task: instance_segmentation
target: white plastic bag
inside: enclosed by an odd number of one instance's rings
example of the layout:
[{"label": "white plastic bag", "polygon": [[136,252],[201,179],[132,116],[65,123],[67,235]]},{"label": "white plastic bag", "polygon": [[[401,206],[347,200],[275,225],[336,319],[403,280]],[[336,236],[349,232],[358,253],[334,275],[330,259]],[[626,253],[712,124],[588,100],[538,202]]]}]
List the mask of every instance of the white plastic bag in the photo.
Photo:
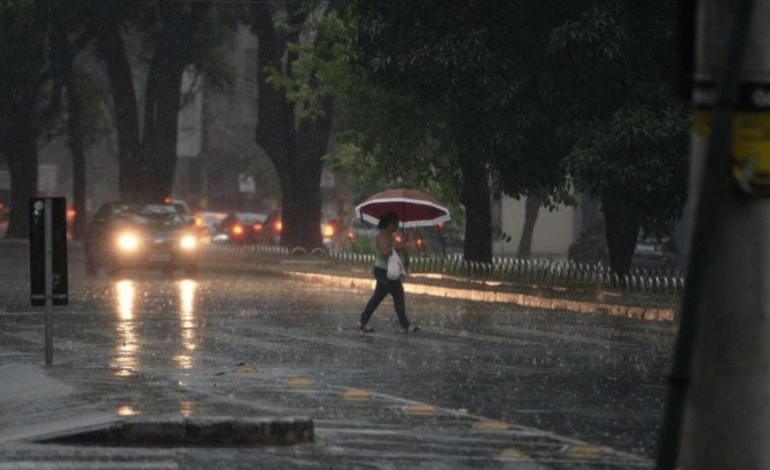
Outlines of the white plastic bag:
[{"label": "white plastic bag", "polygon": [[398,254],[395,249],[393,249],[388,261],[387,278],[393,280],[397,280],[402,281],[406,279],[408,274],[404,266],[403,262]]}]

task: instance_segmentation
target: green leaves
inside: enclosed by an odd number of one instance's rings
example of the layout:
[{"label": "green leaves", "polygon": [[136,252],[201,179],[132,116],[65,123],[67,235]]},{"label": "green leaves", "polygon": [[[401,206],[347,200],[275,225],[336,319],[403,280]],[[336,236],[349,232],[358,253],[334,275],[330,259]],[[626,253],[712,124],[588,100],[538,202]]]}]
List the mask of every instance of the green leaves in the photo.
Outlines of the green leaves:
[{"label": "green leaves", "polygon": [[689,113],[686,107],[673,101],[666,107],[657,107],[635,100],[613,113],[607,120],[597,121],[586,136],[579,141],[571,153],[566,168],[577,191],[588,193],[600,201],[614,201],[622,203],[627,211],[647,231],[666,233],[679,216],[686,197],[686,181],[688,169],[688,142],[690,123]]}]

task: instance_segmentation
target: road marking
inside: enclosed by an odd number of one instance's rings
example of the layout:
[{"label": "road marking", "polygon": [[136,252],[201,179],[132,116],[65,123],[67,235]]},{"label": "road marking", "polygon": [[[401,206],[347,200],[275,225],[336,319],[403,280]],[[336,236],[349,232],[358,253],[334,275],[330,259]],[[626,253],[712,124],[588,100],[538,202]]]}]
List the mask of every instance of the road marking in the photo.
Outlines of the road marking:
[{"label": "road marking", "polygon": [[177,470],[179,467],[177,463],[173,461],[140,462],[90,461],[79,462],[67,460],[68,461],[28,461],[6,462],[0,463],[0,470],[92,470],[90,469],[98,470],[102,469],[107,470]]},{"label": "road marking", "polygon": [[502,451],[499,455],[499,459],[523,460],[529,460],[530,456],[525,452],[515,448],[507,448]]},{"label": "road marking", "polygon": [[435,415],[436,411],[436,407],[431,405],[423,404],[410,404],[405,407],[404,410],[407,414],[420,415]]},{"label": "road marking", "polygon": [[293,388],[307,388],[311,387],[315,385],[315,383],[312,379],[308,378],[300,377],[294,377],[296,378],[291,378],[286,381],[286,385]]},{"label": "road marking", "polygon": [[343,399],[356,400],[369,399],[373,396],[369,391],[361,389],[350,389],[342,392],[340,395]]},{"label": "road marking", "polygon": [[504,421],[498,421],[490,419],[483,419],[476,423],[472,428],[478,431],[506,431],[511,428],[510,424],[509,424]]},{"label": "road marking", "polygon": [[600,447],[588,445],[570,445],[565,449],[566,454],[572,457],[589,458],[593,458],[598,456],[602,454],[602,450]]},{"label": "road marking", "polygon": [[475,424],[474,429],[481,431],[505,431],[509,429],[510,425],[506,422],[494,420],[481,420]]}]

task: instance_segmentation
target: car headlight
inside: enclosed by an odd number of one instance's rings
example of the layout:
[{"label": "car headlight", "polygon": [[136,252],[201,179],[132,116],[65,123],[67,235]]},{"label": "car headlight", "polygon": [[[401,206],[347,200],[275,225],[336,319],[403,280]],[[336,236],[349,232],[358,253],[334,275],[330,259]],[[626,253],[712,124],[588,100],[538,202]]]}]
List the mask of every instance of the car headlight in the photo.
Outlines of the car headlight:
[{"label": "car headlight", "polygon": [[181,239],[180,244],[180,246],[184,249],[191,249],[195,248],[196,244],[196,239],[192,236],[185,236]]},{"label": "car headlight", "polygon": [[129,250],[130,251],[136,249],[138,246],[139,242],[136,236],[131,234],[124,234],[119,237],[118,242],[119,247],[125,250]]}]

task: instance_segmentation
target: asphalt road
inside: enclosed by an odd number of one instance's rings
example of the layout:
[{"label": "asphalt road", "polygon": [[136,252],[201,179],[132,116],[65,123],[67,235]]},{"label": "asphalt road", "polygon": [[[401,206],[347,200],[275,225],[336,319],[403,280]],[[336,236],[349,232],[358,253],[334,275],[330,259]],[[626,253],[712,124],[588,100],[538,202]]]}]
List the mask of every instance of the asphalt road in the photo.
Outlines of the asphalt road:
[{"label": "asphalt road", "polygon": [[[400,331],[390,299],[384,301],[370,323],[376,331],[368,335],[355,330],[358,315],[370,292],[296,281],[270,270],[231,271],[213,265],[203,269],[196,280],[163,278],[159,273],[132,273],[116,277],[86,278],[77,247],[70,252],[70,304],[54,309],[54,367],[44,368],[43,307],[30,307],[28,247],[22,243],[0,241],[0,382],[24,371],[44,397],[31,397],[12,411],[0,408],[0,470],[28,468],[433,468],[611,469],[652,467],[666,394],[666,381],[674,338],[673,324],[589,314],[535,310],[513,306],[407,295],[407,315],[423,329],[409,336]],[[303,416],[314,419],[315,443],[295,446],[257,449],[180,449],[83,447],[32,443],[36,431],[43,433],[56,416],[59,424],[71,418],[73,428],[88,416],[122,417]],[[1,438],[14,435],[14,429],[27,431],[26,439]]]}]

